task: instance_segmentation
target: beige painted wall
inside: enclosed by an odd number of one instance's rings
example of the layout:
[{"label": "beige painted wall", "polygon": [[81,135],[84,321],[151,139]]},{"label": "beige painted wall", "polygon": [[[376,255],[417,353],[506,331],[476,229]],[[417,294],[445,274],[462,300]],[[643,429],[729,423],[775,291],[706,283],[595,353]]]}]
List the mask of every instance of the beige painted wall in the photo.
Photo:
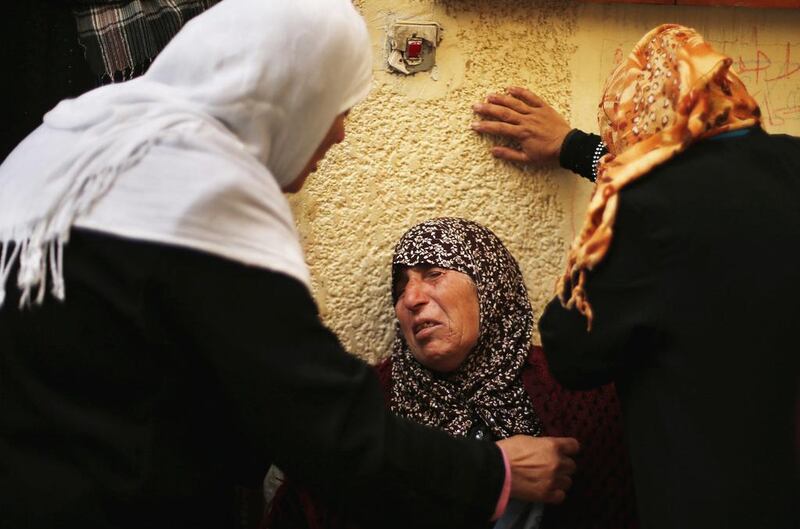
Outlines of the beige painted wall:
[{"label": "beige painted wall", "polygon": [[[628,49],[638,36],[660,22],[677,21],[695,26],[713,41],[725,43],[726,51],[744,53],[743,64],[750,64],[763,42],[774,64],[768,77],[760,62],[759,81],[784,110],[773,114],[784,121],[768,130],[800,133],[800,73],[791,73],[799,58],[784,59],[788,48],[800,56],[800,11],[767,12],[739,9],[583,5],[565,0],[354,0],[370,26],[375,57],[373,90],[366,101],[351,112],[346,142],[333,149],[301,193],[291,198],[313,279],[313,289],[323,318],[352,353],[373,361],[389,353],[394,330],[389,287],[389,267],[393,245],[408,227],[425,219],[445,215],[471,218],[488,226],[498,234],[521,264],[537,318],[551,296],[570,240],[592,187],[566,171],[551,167],[520,167],[493,160],[487,151],[490,140],[475,135],[468,127],[474,117],[469,106],[489,93],[513,84],[528,86],[566,114],[575,125],[594,131],[595,108],[602,80],[612,65],[617,47]],[[444,38],[437,52],[437,72],[404,77],[388,73],[384,65],[385,26],[394,19],[415,17],[434,20],[444,26]],[[765,79],[781,76],[779,61],[789,62],[786,78],[768,83]]]}]

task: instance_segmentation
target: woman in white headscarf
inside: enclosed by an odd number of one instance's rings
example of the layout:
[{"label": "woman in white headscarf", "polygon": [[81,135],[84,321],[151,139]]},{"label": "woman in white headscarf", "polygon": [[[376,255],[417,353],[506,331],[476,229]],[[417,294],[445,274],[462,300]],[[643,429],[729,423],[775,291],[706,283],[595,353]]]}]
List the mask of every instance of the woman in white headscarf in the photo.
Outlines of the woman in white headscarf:
[{"label": "woman in white headscarf", "polygon": [[371,64],[366,26],[348,0],[226,0],[188,23],[141,78],[96,90],[57,105],[0,168],[0,527],[227,527],[234,519],[229,501],[234,484],[259,481],[272,461],[307,482],[316,492],[367,521],[395,506],[394,524],[437,527],[481,525],[510,495],[535,500],[548,493],[546,481],[535,473],[531,458],[559,458],[537,439],[514,437],[495,445],[455,440],[392,417],[384,409],[378,382],[366,364],[347,354],[320,321],[308,288],[309,276],[284,191],[297,191],[329,147],[343,139],[345,114],[369,91]]}]

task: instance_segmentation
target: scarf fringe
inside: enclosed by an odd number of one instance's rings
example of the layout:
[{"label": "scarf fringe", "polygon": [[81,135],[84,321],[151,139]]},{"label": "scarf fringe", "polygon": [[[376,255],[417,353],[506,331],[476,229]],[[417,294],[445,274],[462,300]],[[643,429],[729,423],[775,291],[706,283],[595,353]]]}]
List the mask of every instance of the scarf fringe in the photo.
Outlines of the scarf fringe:
[{"label": "scarf fringe", "polygon": [[1,245],[0,256],[0,309],[3,306],[6,295],[6,289],[5,287],[10,271],[19,255],[21,245],[17,244],[13,245],[13,249],[9,253],[9,249],[12,245],[12,241],[3,241]]},{"label": "scarf fringe", "polygon": [[77,218],[88,211],[111,187],[118,175],[138,163],[145,155],[156,140],[149,140],[132,149],[129,155],[119,164],[101,169],[75,182],[47,217],[37,219],[25,225],[12,226],[0,232],[0,309],[4,304],[7,292],[7,282],[12,269],[18,261],[17,286],[21,293],[19,304],[20,309],[43,303],[46,291],[48,271],[51,279],[50,291],[53,297],[62,302],[65,298],[65,285],[63,273],[63,247],[68,241],[70,229]]},{"label": "scarf fringe", "polygon": [[16,227],[8,233],[0,235],[0,293],[0,309],[4,304],[7,292],[7,285],[10,274],[15,265],[19,264],[17,275],[17,286],[21,293],[19,304],[20,308],[28,307],[33,303],[40,305],[44,300],[46,291],[48,271],[50,276],[50,292],[56,299],[63,301],[65,297],[65,288],[63,274],[63,246],[67,242],[68,230],[45,237],[47,221],[40,220],[26,227]]}]

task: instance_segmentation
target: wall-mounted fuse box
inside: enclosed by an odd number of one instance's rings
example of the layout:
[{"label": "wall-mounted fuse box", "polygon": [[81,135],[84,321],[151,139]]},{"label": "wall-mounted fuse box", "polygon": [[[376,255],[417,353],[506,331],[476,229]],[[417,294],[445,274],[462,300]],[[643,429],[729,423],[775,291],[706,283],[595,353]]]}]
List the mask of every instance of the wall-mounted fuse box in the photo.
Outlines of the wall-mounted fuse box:
[{"label": "wall-mounted fuse box", "polygon": [[430,70],[435,64],[435,52],[442,38],[442,28],[437,22],[419,21],[397,21],[390,26],[387,32],[387,45],[389,54],[387,60],[389,67],[393,70],[408,75],[418,72]]}]

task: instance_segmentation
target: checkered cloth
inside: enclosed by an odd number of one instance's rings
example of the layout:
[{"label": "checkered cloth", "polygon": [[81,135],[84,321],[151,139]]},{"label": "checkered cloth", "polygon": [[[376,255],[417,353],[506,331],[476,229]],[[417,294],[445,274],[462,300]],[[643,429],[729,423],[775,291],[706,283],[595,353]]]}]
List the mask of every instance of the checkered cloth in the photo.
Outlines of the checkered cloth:
[{"label": "checkered cloth", "polygon": [[83,2],[84,7],[74,9],[79,39],[84,47],[89,66],[103,84],[126,80],[142,74],[161,50],[187,21],[220,0],[135,0],[126,2],[106,3],[97,2],[93,5]]}]

